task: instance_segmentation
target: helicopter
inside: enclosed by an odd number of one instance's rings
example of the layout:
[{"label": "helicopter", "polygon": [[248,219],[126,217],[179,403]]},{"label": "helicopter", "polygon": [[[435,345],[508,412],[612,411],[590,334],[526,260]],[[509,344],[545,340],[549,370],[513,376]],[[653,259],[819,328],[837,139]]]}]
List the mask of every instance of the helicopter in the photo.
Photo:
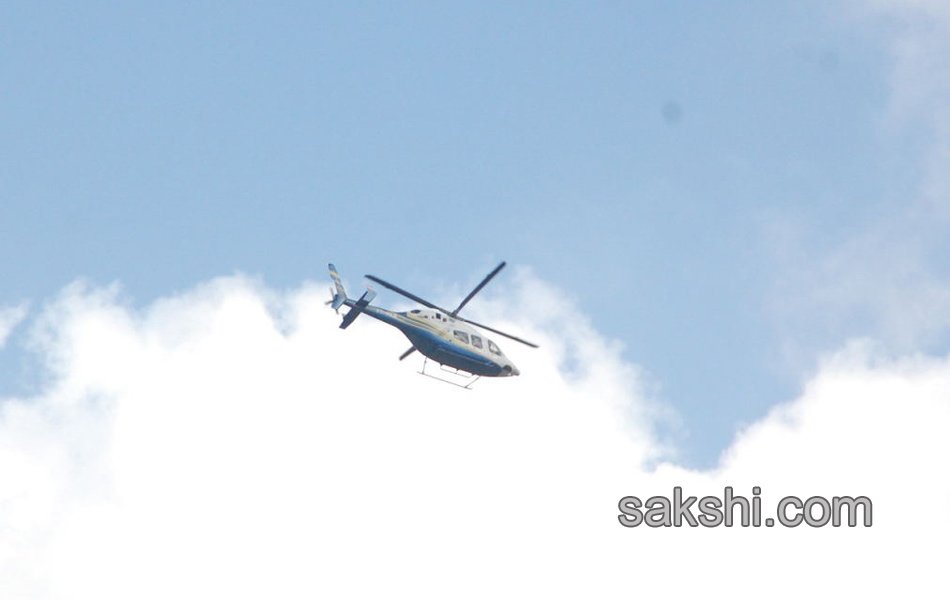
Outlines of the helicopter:
[{"label": "helicopter", "polygon": [[457,375],[470,374],[472,379],[463,387],[467,388],[480,377],[502,377],[519,376],[520,372],[511,360],[506,357],[497,344],[477,330],[483,329],[534,348],[539,347],[531,342],[459,316],[460,312],[473,297],[485,287],[507,264],[503,261],[482,280],[460,303],[454,310],[444,309],[380,278],[370,275],[365,277],[431,310],[413,309],[401,313],[370,305],[377,293],[370,285],[357,301],[348,297],[336,268],[331,262],[328,266],[335,287],[331,289],[332,299],[326,303],[339,312],[339,307],[346,306],[350,309],[343,317],[339,328],[346,329],[360,314],[365,314],[397,328],[409,339],[412,346],[398,358],[402,361],[417,350],[426,357],[421,374],[435,377],[424,370],[429,359],[437,363],[445,370],[453,369]]}]

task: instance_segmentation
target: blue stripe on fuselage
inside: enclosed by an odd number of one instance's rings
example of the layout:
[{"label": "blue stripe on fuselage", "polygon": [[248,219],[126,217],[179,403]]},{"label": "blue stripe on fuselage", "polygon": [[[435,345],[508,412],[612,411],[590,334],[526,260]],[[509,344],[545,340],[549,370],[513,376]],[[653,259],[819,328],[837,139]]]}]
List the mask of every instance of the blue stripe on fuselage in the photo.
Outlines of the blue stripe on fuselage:
[{"label": "blue stripe on fuselage", "polygon": [[399,327],[420,352],[442,364],[448,365],[477,375],[496,376],[502,373],[502,367],[496,363],[485,357],[454,344],[426,330],[412,327]]},{"label": "blue stripe on fuselage", "polygon": [[371,305],[365,307],[364,313],[400,329],[403,333],[422,354],[442,364],[448,365],[477,375],[490,376],[499,376],[502,372],[502,366],[488,358],[451,342],[428,330],[420,325],[416,325],[403,314],[376,307]]}]

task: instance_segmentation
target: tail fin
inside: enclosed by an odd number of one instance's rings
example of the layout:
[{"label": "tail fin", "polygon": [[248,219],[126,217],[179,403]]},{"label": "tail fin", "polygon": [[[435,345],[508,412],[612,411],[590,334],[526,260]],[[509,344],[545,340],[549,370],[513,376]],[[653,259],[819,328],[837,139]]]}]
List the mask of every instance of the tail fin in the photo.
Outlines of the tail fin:
[{"label": "tail fin", "polygon": [[371,288],[364,292],[358,301],[354,302],[348,298],[339,275],[334,265],[330,262],[329,270],[335,286],[335,290],[332,300],[329,302],[336,311],[345,304],[351,307],[344,317],[340,327],[345,329],[362,313],[364,309],[376,295],[376,291]]},{"label": "tail fin", "polygon": [[329,266],[329,270],[335,286],[335,291],[331,302],[333,310],[338,310],[345,302],[347,298],[346,293],[339,275],[334,265],[330,262]]}]

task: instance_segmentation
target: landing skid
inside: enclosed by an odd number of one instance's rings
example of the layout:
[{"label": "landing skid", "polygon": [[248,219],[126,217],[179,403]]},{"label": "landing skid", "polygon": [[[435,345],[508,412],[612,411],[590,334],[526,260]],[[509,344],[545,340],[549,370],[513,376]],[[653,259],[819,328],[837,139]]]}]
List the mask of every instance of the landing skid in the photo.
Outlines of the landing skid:
[{"label": "landing skid", "polygon": [[426,371],[428,363],[428,358],[425,358],[422,368],[418,373],[442,382],[466,389],[471,390],[473,384],[481,378],[481,376],[472,374],[452,367],[447,367],[440,363],[438,370],[448,374],[448,375],[465,380],[462,382],[454,381],[446,377],[439,376]]}]

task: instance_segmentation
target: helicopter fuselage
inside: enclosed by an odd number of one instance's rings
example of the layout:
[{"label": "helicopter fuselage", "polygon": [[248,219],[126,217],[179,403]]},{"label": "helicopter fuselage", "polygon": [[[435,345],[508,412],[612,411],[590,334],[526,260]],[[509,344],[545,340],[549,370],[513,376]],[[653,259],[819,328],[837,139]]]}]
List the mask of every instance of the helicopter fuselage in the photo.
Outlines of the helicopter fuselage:
[{"label": "helicopter fuselage", "polygon": [[[479,376],[498,377],[517,376],[520,372],[495,343],[467,323],[438,311],[414,309],[406,312],[397,312],[366,304],[361,312],[399,329],[419,352],[438,363]],[[357,303],[347,298],[345,305],[352,307]]]}]

